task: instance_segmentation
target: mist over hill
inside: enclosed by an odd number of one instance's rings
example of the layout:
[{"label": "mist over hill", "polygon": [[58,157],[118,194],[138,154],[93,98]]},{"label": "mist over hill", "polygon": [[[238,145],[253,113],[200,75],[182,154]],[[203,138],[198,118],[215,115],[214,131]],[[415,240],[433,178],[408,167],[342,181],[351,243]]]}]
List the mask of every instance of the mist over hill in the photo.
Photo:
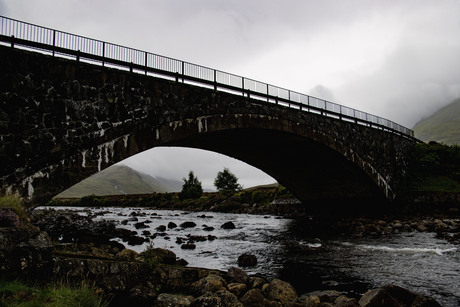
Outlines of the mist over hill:
[{"label": "mist over hill", "polygon": [[160,177],[155,177],[136,171],[129,167],[121,164],[117,164],[91,176],[56,196],[56,198],[77,198],[92,194],[101,196],[106,195],[141,194],[155,193],[177,192],[182,189],[183,182],[179,180],[168,179]]},{"label": "mist over hill", "polygon": [[426,142],[433,141],[447,145],[460,144],[460,98],[455,100],[448,105],[442,108],[430,116],[417,123],[413,128],[416,138]]}]

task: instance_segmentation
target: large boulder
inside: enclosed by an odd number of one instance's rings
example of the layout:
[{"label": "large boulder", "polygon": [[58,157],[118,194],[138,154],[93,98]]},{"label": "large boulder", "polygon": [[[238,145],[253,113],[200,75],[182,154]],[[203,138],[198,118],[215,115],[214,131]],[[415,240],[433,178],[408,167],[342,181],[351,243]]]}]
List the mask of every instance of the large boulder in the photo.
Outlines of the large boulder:
[{"label": "large boulder", "polygon": [[373,289],[366,292],[361,298],[358,303],[362,307],[379,307],[383,306],[388,307],[401,307],[398,301],[392,297],[390,293],[384,288],[376,288],[378,289]]},{"label": "large boulder", "polygon": [[224,278],[218,275],[212,273],[207,276],[195,282],[191,285],[191,288],[194,294],[198,296],[205,294],[207,292],[214,292],[222,290],[228,290],[228,287],[227,283]]},{"label": "large boulder", "polygon": [[268,299],[264,297],[261,290],[259,289],[252,289],[245,293],[240,299],[240,302],[246,307],[267,307],[274,306],[272,307],[282,306],[282,303],[273,301],[269,301]]},{"label": "large boulder", "polygon": [[359,305],[363,307],[386,306],[394,307],[400,306],[423,307],[440,307],[440,304],[433,299],[432,299],[395,285],[386,285],[376,289],[370,290],[363,295],[359,301]]},{"label": "large boulder", "polygon": [[192,297],[179,294],[173,294],[163,293],[159,295],[155,303],[155,307],[168,307],[172,306],[183,307],[190,306],[195,298]]},{"label": "large boulder", "polygon": [[289,283],[276,278],[269,283],[267,287],[263,288],[263,293],[266,298],[272,301],[276,301],[281,303],[285,305],[297,299],[297,294],[295,289]]},{"label": "large boulder", "polygon": [[210,306],[231,307],[243,307],[243,304],[241,304],[236,296],[228,291],[224,290],[220,290],[215,292],[208,292],[196,298],[192,306],[207,306],[212,307]]}]

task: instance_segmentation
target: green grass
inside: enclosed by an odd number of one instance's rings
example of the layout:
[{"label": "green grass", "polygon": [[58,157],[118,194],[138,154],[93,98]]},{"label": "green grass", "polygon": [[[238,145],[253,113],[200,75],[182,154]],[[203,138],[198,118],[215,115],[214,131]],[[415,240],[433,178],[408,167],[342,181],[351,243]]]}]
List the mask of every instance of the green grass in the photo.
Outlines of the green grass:
[{"label": "green grass", "polygon": [[18,281],[6,281],[0,280],[0,306],[9,307],[29,307],[36,306],[57,307],[61,306],[72,307],[93,307],[108,306],[108,303],[104,302],[94,291],[87,286],[83,286],[80,288],[74,288],[64,284],[54,284],[46,288],[36,287],[30,287]]},{"label": "green grass", "polygon": [[9,208],[13,210],[18,216],[20,220],[25,220],[27,219],[25,210],[21,200],[17,197],[13,196],[0,196],[0,208]]}]

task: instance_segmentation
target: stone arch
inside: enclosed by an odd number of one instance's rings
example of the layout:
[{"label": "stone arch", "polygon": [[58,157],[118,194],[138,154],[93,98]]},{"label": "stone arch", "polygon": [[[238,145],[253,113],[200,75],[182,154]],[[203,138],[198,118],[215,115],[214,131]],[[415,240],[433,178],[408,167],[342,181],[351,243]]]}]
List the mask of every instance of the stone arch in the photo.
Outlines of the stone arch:
[{"label": "stone arch", "polygon": [[[300,198],[308,200],[312,194],[326,199],[328,191],[345,197],[353,190],[359,191],[363,185],[376,196],[375,187],[390,200],[395,196],[391,189],[396,187],[405,169],[407,153],[415,141],[401,135],[319,114],[294,109],[243,96],[152,77],[1,47],[0,65],[5,68],[1,71],[2,89],[2,118],[8,118],[8,126],[15,128],[5,130],[4,124],[0,128],[6,133],[2,137],[0,176],[2,180],[0,188],[3,193],[16,194],[35,200],[50,198],[66,188],[96,172],[139,152],[161,145],[180,145],[208,149],[230,155],[264,170],[285,185],[298,192]],[[264,164],[259,163],[256,155],[244,150],[242,140],[265,160]],[[301,175],[314,173],[307,180],[292,175],[293,170],[300,170]],[[286,174],[276,167],[281,156],[281,165],[290,168],[291,174]],[[233,141],[232,149],[221,142],[224,137]]]}]

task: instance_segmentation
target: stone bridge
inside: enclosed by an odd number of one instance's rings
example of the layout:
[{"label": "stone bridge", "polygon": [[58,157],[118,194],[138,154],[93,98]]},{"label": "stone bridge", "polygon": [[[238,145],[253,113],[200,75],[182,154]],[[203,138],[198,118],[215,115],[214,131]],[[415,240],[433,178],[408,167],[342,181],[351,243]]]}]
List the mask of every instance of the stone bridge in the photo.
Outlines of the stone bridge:
[{"label": "stone bridge", "polygon": [[179,80],[170,80],[86,63],[5,46],[0,46],[0,53],[0,166],[1,193],[16,194],[36,203],[45,201],[89,176],[128,157],[157,146],[181,146],[206,149],[239,159],[264,171],[290,190],[304,203],[325,202],[391,200],[406,168],[407,155],[416,140],[409,136],[337,118],[291,108],[249,97],[184,83]]}]

